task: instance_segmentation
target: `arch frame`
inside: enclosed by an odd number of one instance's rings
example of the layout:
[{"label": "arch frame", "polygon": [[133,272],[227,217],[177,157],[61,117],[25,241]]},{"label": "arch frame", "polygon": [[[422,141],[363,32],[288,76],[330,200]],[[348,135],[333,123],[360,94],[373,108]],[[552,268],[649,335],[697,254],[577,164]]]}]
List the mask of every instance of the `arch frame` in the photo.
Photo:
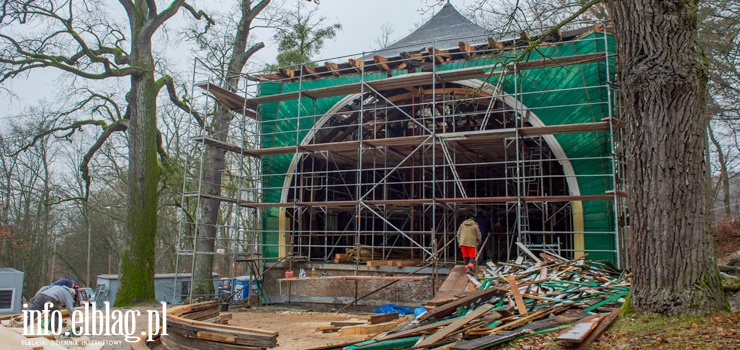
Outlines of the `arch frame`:
[{"label": "arch frame", "polygon": [[[478,89],[489,94],[494,98],[498,99],[511,108],[516,110],[525,115],[532,126],[547,126],[535,113],[514,96],[503,91],[490,83],[475,79],[448,82],[473,89]],[[542,135],[543,138],[563,169],[564,176],[568,187],[569,194],[573,196],[580,196],[580,189],[575,171],[564,150],[554,135]],[[581,201],[571,201],[574,238],[574,255],[577,256],[583,253],[585,249],[584,236],[584,218],[583,205]],[[361,97],[363,93],[357,93],[346,96],[332,106],[314,125],[307,133],[301,142],[300,146],[308,145],[313,140],[329,119],[333,115],[350,102]],[[286,202],[291,184],[301,155],[295,154],[286,172],[281,195],[281,202]],[[285,209],[281,207],[279,215],[280,222],[287,219],[287,214]],[[287,239],[286,232],[280,231],[280,240]]]}]

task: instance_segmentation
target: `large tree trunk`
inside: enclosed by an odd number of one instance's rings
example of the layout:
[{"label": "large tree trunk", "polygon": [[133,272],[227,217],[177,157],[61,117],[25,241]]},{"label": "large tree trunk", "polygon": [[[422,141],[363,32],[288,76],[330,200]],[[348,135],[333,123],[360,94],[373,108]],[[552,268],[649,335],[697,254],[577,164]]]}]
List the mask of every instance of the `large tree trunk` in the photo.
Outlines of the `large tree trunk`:
[{"label": "large tree trunk", "polygon": [[157,188],[161,170],[158,162],[157,139],[156,99],[159,89],[154,78],[154,73],[150,39],[138,37],[133,33],[132,52],[133,64],[143,67],[151,67],[152,69],[131,78],[131,89],[127,96],[130,119],[129,131],[129,164],[127,197],[128,215],[124,246],[120,264],[119,285],[115,305],[123,306],[155,300],[154,279],[155,257],[155,239],[157,232],[157,216],[158,194]]},{"label": "large tree trunk", "polygon": [[704,314],[728,308],[721,289],[712,241],[710,214],[710,187],[707,156],[707,134],[708,118],[704,112],[705,104],[707,66],[697,40],[697,0],[676,1],[642,0],[629,1],[608,0],[615,23],[619,70],[624,97],[625,117],[628,123],[628,179],[630,186],[629,208],[634,237],[628,250],[633,271],[633,306],[637,312],[654,312],[668,315],[683,314]]},{"label": "large tree trunk", "polygon": [[[213,255],[217,233],[218,215],[221,202],[219,199],[205,198],[201,210],[201,219],[196,246],[196,250],[202,254],[194,254],[195,259],[193,294],[198,295],[213,294],[213,283],[211,282],[213,269]],[[240,80],[239,76],[249,58],[256,52],[265,46],[262,42],[256,43],[247,49],[249,35],[252,20],[269,4],[271,0],[254,1],[242,0],[240,4],[241,15],[240,20],[236,28],[236,33],[226,71],[222,73],[226,76],[225,87],[236,92]],[[203,182],[202,193],[221,196],[222,174],[225,168],[225,151],[206,144]],[[228,132],[234,116],[227,107],[219,103],[216,107],[214,120],[210,128],[213,133],[211,137],[223,142],[227,142]],[[241,194],[237,193],[237,201]]]},{"label": "large tree trunk", "polygon": [[[214,294],[212,278],[214,255],[209,253],[214,253],[219,211],[221,200],[204,197],[201,209],[201,220],[196,247],[198,254],[193,255],[196,260],[193,281],[193,295],[205,295]],[[222,175],[225,168],[225,151],[221,149],[206,144],[202,193],[217,196],[221,196]],[[227,142],[228,130],[231,124],[232,116],[228,109],[219,104],[212,124],[213,138],[223,142]]]}]

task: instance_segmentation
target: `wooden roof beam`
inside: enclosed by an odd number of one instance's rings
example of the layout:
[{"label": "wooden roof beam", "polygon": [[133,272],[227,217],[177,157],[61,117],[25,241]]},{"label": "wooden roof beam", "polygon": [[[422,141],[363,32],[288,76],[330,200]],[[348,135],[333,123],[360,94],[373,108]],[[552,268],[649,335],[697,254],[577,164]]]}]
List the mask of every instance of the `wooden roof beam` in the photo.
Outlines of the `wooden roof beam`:
[{"label": "wooden roof beam", "polygon": [[362,73],[363,71],[363,67],[364,63],[363,61],[358,59],[354,59],[350,58],[348,61],[349,65],[355,69],[358,72]]},{"label": "wooden roof beam", "polygon": [[476,47],[472,46],[465,42],[462,41],[458,43],[460,52],[463,54],[464,58],[469,59],[476,56]]},{"label": "wooden roof beam", "polygon": [[326,62],[325,65],[327,71],[331,72],[331,74],[338,76],[342,73],[340,73],[340,68],[338,64],[330,62]]},{"label": "wooden roof beam", "polygon": [[301,74],[304,75],[317,75],[317,69],[308,65],[305,64],[301,66]]},{"label": "wooden roof beam", "polygon": [[391,69],[390,65],[388,64],[389,60],[388,59],[384,57],[379,55],[375,55],[374,57],[373,55],[374,62],[381,70],[386,71],[390,71]]},{"label": "wooden roof beam", "polygon": [[429,48],[428,51],[429,51],[429,55],[435,57],[438,64],[439,63],[443,63],[451,61],[452,56],[451,55],[449,50],[440,50],[433,48]]},{"label": "wooden roof beam", "polygon": [[504,48],[504,44],[495,40],[494,39],[489,37],[487,40],[487,45],[489,49],[502,49]]},{"label": "wooden roof beam", "polygon": [[280,74],[281,74],[289,78],[294,78],[295,76],[295,72],[293,69],[285,68],[280,68],[279,70]]}]

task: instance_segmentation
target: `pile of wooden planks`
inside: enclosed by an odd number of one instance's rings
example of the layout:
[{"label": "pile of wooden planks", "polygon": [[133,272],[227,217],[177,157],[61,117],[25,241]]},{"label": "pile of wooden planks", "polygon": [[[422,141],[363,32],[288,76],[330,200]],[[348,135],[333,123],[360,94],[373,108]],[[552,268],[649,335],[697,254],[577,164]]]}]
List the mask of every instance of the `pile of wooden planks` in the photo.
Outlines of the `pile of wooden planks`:
[{"label": "pile of wooden planks", "polygon": [[410,321],[410,317],[399,317],[399,313],[390,313],[388,314],[373,315],[368,321],[359,320],[333,321],[329,326],[323,326],[316,328],[316,331],[326,333],[337,332],[341,335],[373,335],[391,330],[403,323]]},{"label": "pile of wooden planks", "polygon": [[379,346],[389,349],[405,348],[416,349],[431,349],[443,346],[450,349],[472,349],[487,348],[523,337],[568,328],[559,339],[576,347],[583,348],[601,334],[617,317],[625,296],[629,293],[630,283],[628,274],[595,262],[588,261],[583,257],[572,261],[551,253],[541,253],[537,256],[527,250],[526,255],[510,262],[490,263],[480,269],[477,277],[452,272],[443,294],[427,305],[427,312],[391,331],[379,335],[365,342],[354,344],[352,349],[375,348]]},{"label": "pile of wooden planks", "polygon": [[219,314],[220,304],[218,300],[194,304],[177,306],[167,310],[167,335],[160,336],[161,344],[168,349],[211,349],[215,350],[230,349],[263,349],[277,346],[278,332],[266,331],[206,322],[204,320],[224,321],[229,318],[230,314]]},{"label": "pile of wooden planks", "polygon": [[394,266],[398,267],[409,266],[415,266],[419,265],[421,261],[417,259],[411,259],[409,252],[401,250],[393,250],[382,252],[378,249],[374,250],[368,247],[361,246],[358,248],[346,248],[344,254],[335,254],[334,263],[353,263],[357,261],[364,262],[369,266]]}]

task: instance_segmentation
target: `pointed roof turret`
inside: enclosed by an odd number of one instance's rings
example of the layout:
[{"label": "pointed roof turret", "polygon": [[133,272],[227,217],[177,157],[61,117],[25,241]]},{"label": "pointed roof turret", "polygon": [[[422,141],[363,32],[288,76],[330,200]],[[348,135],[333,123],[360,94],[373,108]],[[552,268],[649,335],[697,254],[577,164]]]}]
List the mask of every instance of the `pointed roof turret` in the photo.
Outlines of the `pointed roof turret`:
[{"label": "pointed roof turret", "polygon": [[401,52],[410,52],[417,51],[424,48],[434,46],[439,49],[455,48],[461,40],[476,42],[486,41],[488,30],[474,23],[459,13],[457,9],[448,1],[439,12],[435,14],[432,18],[408,35],[392,44],[373,53],[374,54],[388,57],[397,55]]}]

